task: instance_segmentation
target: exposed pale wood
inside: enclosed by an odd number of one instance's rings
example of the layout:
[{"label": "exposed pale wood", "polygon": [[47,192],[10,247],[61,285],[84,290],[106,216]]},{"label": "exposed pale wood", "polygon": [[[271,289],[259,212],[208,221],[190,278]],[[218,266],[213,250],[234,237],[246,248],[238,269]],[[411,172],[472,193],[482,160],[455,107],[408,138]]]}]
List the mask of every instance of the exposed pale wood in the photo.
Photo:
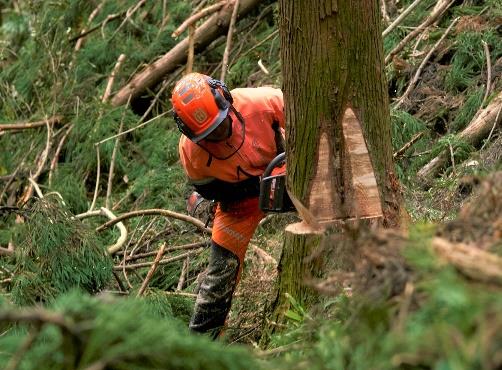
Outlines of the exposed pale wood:
[{"label": "exposed pale wood", "polygon": [[345,142],[345,149],[347,153],[346,159],[350,168],[352,183],[348,186],[352,186],[354,191],[353,199],[345,200],[349,204],[348,213],[349,218],[365,218],[378,217],[383,215],[380,197],[377,184],[360,122],[351,108],[347,108],[342,123],[343,131],[343,135]]},{"label": "exposed pale wood", "polygon": [[328,223],[342,219],[374,217],[382,216],[382,211],[379,193],[373,169],[360,123],[352,109],[348,107],[345,111],[342,122],[344,151],[342,168],[345,184],[343,193],[338,189],[334,181],[336,164],[334,164],[328,137],[325,133],[321,134],[318,152],[317,168],[313,179],[308,208],[320,223]]},{"label": "exposed pale wood", "polygon": [[[108,253],[112,255],[121,249],[123,245],[124,245],[127,238],[127,230],[125,226],[122,222],[117,222],[116,225],[120,232],[120,235],[116,242],[112,245],[107,248]],[[107,217],[111,220],[115,220],[117,218],[111,211],[104,207],[101,207],[101,213]]]},{"label": "exposed pale wood", "polygon": [[502,257],[496,255],[477,248],[473,246],[462,243],[452,243],[445,239],[437,237],[432,240],[432,245],[434,249],[439,256],[453,265],[462,273],[472,279],[488,283],[494,283],[502,286]]},{"label": "exposed pale wood", "polygon": [[[117,106],[125,104],[130,96],[134,99],[146,89],[151,87],[158,83],[165,75],[175,69],[186,61],[188,46],[188,38],[185,38],[168,52],[156,61],[145,68],[134,76],[129,83],[119,90],[112,100],[112,105]],[[208,45],[218,36],[225,33],[230,22],[232,7],[225,6],[217,13],[213,15],[199,27],[196,29],[195,36],[196,50],[204,48]],[[263,0],[241,0],[240,6],[239,19],[248,14],[254,7],[260,4]]]}]

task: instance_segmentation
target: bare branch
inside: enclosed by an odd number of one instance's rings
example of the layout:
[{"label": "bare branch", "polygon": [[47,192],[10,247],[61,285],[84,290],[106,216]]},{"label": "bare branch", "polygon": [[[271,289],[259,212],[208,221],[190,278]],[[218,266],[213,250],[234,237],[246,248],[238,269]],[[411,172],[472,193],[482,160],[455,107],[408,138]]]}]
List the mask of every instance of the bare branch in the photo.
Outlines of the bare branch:
[{"label": "bare branch", "polygon": [[226,46],[224,51],[222,63],[222,69],[220,79],[222,81],[224,81],[228,67],[228,63],[229,55],[231,49],[233,32],[238,12],[239,4],[239,0],[235,0],[231,17],[228,31],[227,36]]},{"label": "bare branch", "polygon": [[484,104],[490,93],[491,87],[491,79],[492,75],[491,62],[490,52],[487,43],[483,40],[482,42],[485,53],[487,65],[487,82],[486,89],[481,105],[482,108]]},{"label": "bare branch", "polygon": [[405,100],[411,92],[415,86],[419,79],[423,69],[428,61],[439,46],[449,33],[453,27],[459,19],[459,17],[456,17],[440,38],[431,49],[421,63],[414,76],[410,82],[405,92],[399,99],[395,105],[393,109],[397,109]]},{"label": "bare branch", "polygon": [[195,24],[199,20],[221,9],[227,2],[227,0],[223,0],[218,3],[214,4],[203,9],[195,14],[191,16],[186,20],[170,35],[174,38],[178,37],[182,33],[190,26]]},{"label": "bare branch", "polygon": [[108,80],[106,88],[102,98],[102,102],[105,103],[109,100],[115,79],[115,78],[119,71],[121,66],[125,60],[126,59],[126,55],[121,53],[116,63]]},{"label": "bare branch", "polygon": [[[177,256],[165,259],[159,261],[159,265],[167,264],[181,260],[185,259],[188,256],[196,255],[200,253],[204,250],[204,248],[200,248],[186,253],[181,254]],[[116,271],[129,270],[133,270],[145,267],[149,267],[154,263],[152,262],[144,262],[146,263],[141,263],[122,266],[120,265],[113,268]]]},{"label": "bare branch", "polygon": [[131,218],[144,215],[158,215],[166,217],[178,219],[192,224],[196,227],[203,232],[211,233],[211,228],[205,227],[203,222],[193,217],[183,214],[172,211],[161,209],[147,209],[145,210],[140,210],[128,212],[123,214],[112,220],[107,222],[96,229],[96,232],[100,232],[121,221]]},{"label": "bare branch", "polygon": [[150,269],[137,294],[137,297],[139,297],[143,294],[147,287],[163,255],[166,245],[166,243],[162,243],[158,251],[155,259]]},{"label": "bare branch", "polygon": [[36,128],[42,127],[47,125],[47,124],[51,125],[62,124],[63,116],[54,116],[43,120],[32,122],[18,123],[4,124],[0,124],[0,131],[7,130],[20,130]]},{"label": "bare branch", "polygon": [[441,0],[436,6],[433,11],[426,19],[426,20],[415,29],[406,36],[385,58],[385,64],[388,64],[396,54],[400,52],[406,45],[410,41],[425,30],[426,28],[440,18],[443,13],[454,3],[454,0]]},{"label": "bare branch", "polygon": [[387,36],[390,32],[400,24],[402,23],[402,22],[411,11],[417,7],[423,0],[416,0],[406,9],[383,31],[382,36],[383,37]]}]

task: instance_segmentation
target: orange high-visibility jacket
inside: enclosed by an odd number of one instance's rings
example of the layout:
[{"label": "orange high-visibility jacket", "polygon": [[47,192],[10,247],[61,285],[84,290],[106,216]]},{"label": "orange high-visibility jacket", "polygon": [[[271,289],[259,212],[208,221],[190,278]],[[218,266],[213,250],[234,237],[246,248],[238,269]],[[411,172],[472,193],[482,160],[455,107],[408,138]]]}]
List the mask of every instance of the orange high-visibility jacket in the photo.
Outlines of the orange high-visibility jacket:
[{"label": "orange high-visibility jacket", "polygon": [[[283,95],[281,90],[269,87],[260,87],[256,88],[240,88],[230,91],[234,100],[233,105],[243,118],[245,123],[245,138],[241,148],[228,159],[221,160],[213,157],[205,150],[182,135],[179,144],[179,153],[181,162],[190,181],[195,185],[207,184],[216,179],[232,183],[240,182],[254,176],[261,176],[269,162],[277,155],[277,151],[273,126],[274,122],[278,123],[282,131],[285,127],[283,105]],[[216,145],[232,147],[239,145],[242,137],[237,131],[225,142],[220,142]],[[231,113],[235,128],[238,119],[232,111]]]}]

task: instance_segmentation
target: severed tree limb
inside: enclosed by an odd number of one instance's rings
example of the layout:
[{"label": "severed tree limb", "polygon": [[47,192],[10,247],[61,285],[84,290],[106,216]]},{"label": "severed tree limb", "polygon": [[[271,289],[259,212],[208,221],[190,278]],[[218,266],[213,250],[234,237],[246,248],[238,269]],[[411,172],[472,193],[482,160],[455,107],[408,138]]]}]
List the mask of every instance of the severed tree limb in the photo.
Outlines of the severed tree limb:
[{"label": "severed tree limb", "polygon": [[459,19],[459,17],[456,17],[440,38],[431,49],[422,61],[420,65],[412,79],[409,84],[406,90],[394,106],[394,109],[397,109],[407,98],[419,80],[421,74],[424,67],[435,51],[446,37]]},{"label": "severed tree limb", "polygon": [[400,157],[415,143],[423,136],[425,132],[423,131],[421,131],[413,136],[409,142],[404,145],[397,151],[393,154],[393,158],[395,159]]},{"label": "severed tree limb", "polygon": [[190,223],[197,227],[197,228],[203,232],[211,233],[211,228],[205,227],[203,222],[193,217],[183,214],[172,211],[161,209],[147,209],[145,210],[140,210],[128,212],[121,215],[114,219],[107,222],[96,229],[96,232],[100,232],[112,226],[121,221],[131,218],[144,215],[158,215],[173,218]]},{"label": "severed tree limb", "polygon": [[222,61],[222,69],[220,77],[220,80],[224,82],[226,74],[228,67],[228,61],[232,43],[233,32],[237,16],[239,7],[239,0],[234,0],[234,3],[230,22],[227,35],[227,39],[225,48]]},{"label": "severed tree limb", "polygon": [[227,4],[227,0],[224,0],[209,6],[203,9],[192,15],[186,20],[170,35],[174,38],[176,38],[188,28],[193,25],[199,20],[205,17],[218,11],[226,4]]},{"label": "severed tree limb", "polygon": [[435,237],[432,242],[432,246],[435,252],[443,259],[454,266],[463,274],[474,280],[480,281],[486,283],[493,283],[498,285],[502,285],[502,257],[463,243],[452,243],[443,238]]},{"label": "severed tree limb", "polygon": [[192,73],[194,60],[195,38],[195,26],[190,24],[189,29],[188,39],[189,41],[188,52],[186,68],[186,74]]},{"label": "severed tree limb", "polygon": [[63,117],[61,116],[54,116],[43,120],[32,122],[18,123],[4,124],[0,124],[0,132],[6,130],[21,130],[28,129],[37,128],[48,125],[56,125],[62,123]]},{"label": "severed tree limb", "polygon": [[388,64],[396,54],[400,52],[406,45],[410,41],[425,30],[427,27],[439,19],[442,15],[454,2],[454,0],[440,0],[437,4],[432,13],[428,16],[424,22],[411,32],[385,57],[385,64]]},{"label": "severed tree limb", "polygon": [[102,103],[106,103],[110,97],[114,82],[117,74],[126,58],[126,54],[120,54],[108,80],[102,99]]},{"label": "severed tree limb", "polygon": [[[155,85],[167,74],[185,62],[187,57],[188,42],[188,38],[184,39],[163,56],[153,63],[147,66],[141,71],[131,78],[128,84],[118,91],[112,100],[112,105],[117,106],[125,104],[130,96],[134,99],[145,90]],[[196,50],[204,48],[220,35],[224,33],[229,24],[231,16],[231,8],[225,5],[219,12],[213,15],[199,27],[196,29],[195,36]],[[248,14],[254,7],[260,4],[263,0],[241,0],[239,16],[241,18]]]},{"label": "severed tree limb", "polygon": [[163,255],[166,245],[165,241],[160,247],[157,253],[156,257],[141,286],[137,294],[137,298],[138,297],[142,296],[148,285]]},{"label": "severed tree limb", "polygon": [[183,264],[176,290],[177,291],[181,291],[185,282],[185,279],[188,274],[189,262],[189,256],[187,256]]},{"label": "severed tree limb", "polygon": [[424,0],[415,0],[412,4],[399,15],[387,28],[383,31],[382,36],[383,37],[387,36],[390,32],[400,24],[401,24],[408,14],[409,14]]},{"label": "severed tree limb", "polygon": [[[104,4],[104,2],[102,2],[92,11],[88,18],[87,24],[91,24],[94,19],[102,8]],[[75,45],[74,50],[75,52],[79,51],[83,44],[83,42],[84,38],[82,36],[80,39],[79,37]],[[87,30],[87,28],[84,28],[80,34],[84,34]]]},{"label": "severed tree limb", "polygon": [[490,93],[491,87],[491,76],[492,78],[491,61],[490,52],[487,43],[483,40],[482,42],[485,53],[487,64],[487,79],[486,90],[481,104],[480,107],[484,107],[483,106]]},{"label": "severed tree limb", "polygon": [[[500,120],[498,113],[502,105],[502,92],[499,93],[486,108],[481,110],[473,119],[465,129],[457,135],[457,139],[464,141],[473,146],[476,147],[480,144],[481,140],[486,137],[491,130],[499,124]],[[424,182],[427,183],[430,178],[436,176],[440,171],[442,169],[449,164],[450,157],[448,152],[444,151],[418,171],[417,176],[420,179]]]}]

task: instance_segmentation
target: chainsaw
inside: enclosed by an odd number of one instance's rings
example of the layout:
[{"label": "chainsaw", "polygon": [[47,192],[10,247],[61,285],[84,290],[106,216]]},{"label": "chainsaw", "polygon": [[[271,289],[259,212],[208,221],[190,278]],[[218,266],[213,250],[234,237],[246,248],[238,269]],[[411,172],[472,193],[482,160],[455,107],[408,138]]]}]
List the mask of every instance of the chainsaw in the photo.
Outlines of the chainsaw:
[{"label": "chainsaw", "polygon": [[294,211],[295,208],[286,190],[286,158],[284,152],[275,157],[269,164],[262,175],[260,183],[260,190],[259,203],[260,209],[264,212],[285,212]]},{"label": "chainsaw", "polygon": [[[272,160],[266,168],[260,180],[259,208],[264,212],[275,212],[279,213],[284,212],[294,211],[295,208],[286,190],[286,170],[285,153],[281,153]],[[205,225],[207,227],[213,219],[216,206],[215,202],[202,197],[198,192],[194,191],[187,200],[187,210],[190,216],[203,220],[206,220]]]}]

